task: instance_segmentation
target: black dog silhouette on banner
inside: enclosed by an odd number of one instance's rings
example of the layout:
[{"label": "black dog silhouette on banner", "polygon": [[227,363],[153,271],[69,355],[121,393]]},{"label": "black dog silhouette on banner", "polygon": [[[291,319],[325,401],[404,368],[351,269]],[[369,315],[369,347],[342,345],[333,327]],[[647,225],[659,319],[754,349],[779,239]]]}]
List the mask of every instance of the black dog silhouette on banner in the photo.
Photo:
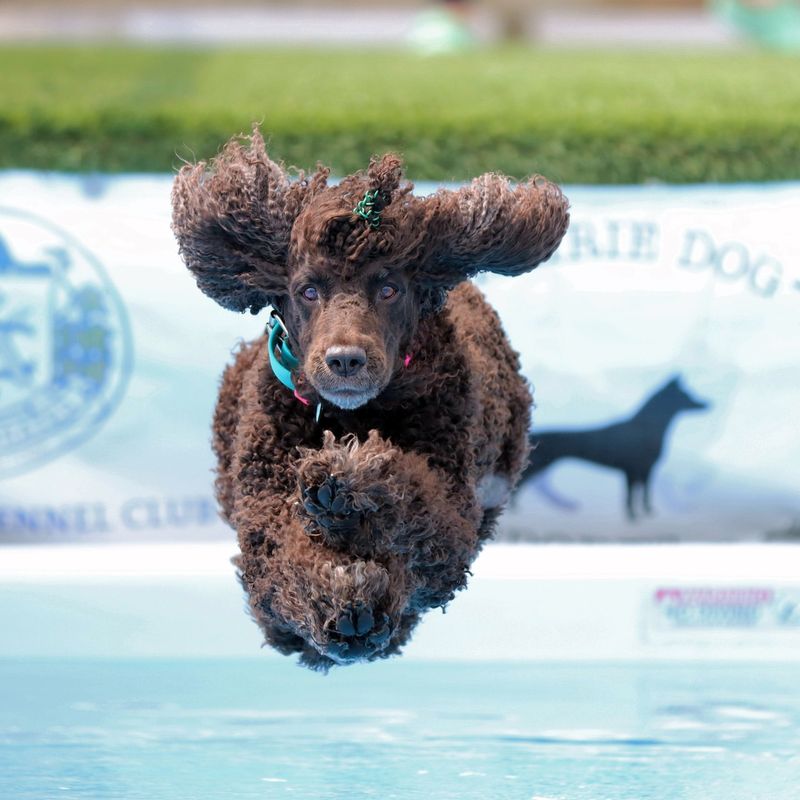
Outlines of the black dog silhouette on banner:
[{"label": "black dog silhouette on banner", "polygon": [[[692,397],[681,384],[681,377],[677,376],[661,387],[645,401],[638,411],[629,418],[606,426],[582,430],[567,430],[535,432],[529,437],[533,450],[520,484],[521,488],[560,459],[573,458],[620,470],[626,478],[626,508],[629,519],[634,520],[637,515],[634,505],[635,496],[641,493],[641,509],[651,515],[650,484],[653,469],[662,455],[667,432],[671,423],[680,412],[705,410],[710,407],[708,403]],[[565,508],[575,508],[575,504],[558,497],[542,483],[539,487],[553,503]]]}]

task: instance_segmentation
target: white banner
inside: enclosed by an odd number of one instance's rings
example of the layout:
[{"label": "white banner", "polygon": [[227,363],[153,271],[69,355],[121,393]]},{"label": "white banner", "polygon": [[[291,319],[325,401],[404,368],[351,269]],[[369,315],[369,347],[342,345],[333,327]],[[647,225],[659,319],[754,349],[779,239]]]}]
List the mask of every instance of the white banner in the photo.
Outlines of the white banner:
[{"label": "white banner", "polygon": [[[568,188],[573,224],[557,256],[531,274],[515,280],[485,275],[478,280],[499,312],[535,391],[535,449],[529,474],[501,526],[500,539],[800,539],[800,248],[795,227],[800,216],[800,184],[752,186]],[[209,426],[221,371],[238,339],[258,336],[267,318],[228,313],[201,294],[179,259],[169,225],[170,176],[77,177],[0,172],[0,541],[208,538],[233,535],[216,517]]]}]

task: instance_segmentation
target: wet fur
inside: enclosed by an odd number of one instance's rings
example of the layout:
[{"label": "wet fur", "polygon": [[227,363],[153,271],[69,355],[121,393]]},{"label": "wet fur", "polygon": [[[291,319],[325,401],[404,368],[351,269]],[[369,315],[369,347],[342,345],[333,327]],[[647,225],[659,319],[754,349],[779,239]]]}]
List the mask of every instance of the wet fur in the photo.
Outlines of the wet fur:
[{"label": "wet fur", "polygon": [[[269,159],[257,131],[247,141],[232,140],[211,164],[188,165],[180,171],[173,190],[173,225],[183,257],[201,289],[227,308],[255,313],[268,304],[280,310],[290,330],[292,346],[311,370],[341,321],[358,318],[358,333],[377,355],[367,369],[381,388],[376,398],[349,412],[324,401],[320,423],[313,418],[319,397],[305,374],[296,375],[296,386],[309,405],[302,404],[272,375],[265,337],[243,345],[224,374],[215,413],[213,446],[218,459],[216,489],[223,516],[238,533],[241,555],[236,559],[252,613],[270,644],[285,654],[299,653],[303,664],[324,671],[335,663],[384,658],[401,650],[425,610],[445,606],[466,583],[469,567],[492,531],[505,501],[497,487],[513,488],[527,462],[530,393],[495,312],[468,278],[483,269],[511,275],[530,270],[553,253],[567,228],[567,204],[557,187],[538,177],[515,187],[503,176],[487,175],[460,189],[418,199],[402,181],[400,159],[390,155],[373,161],[369,169],[328,187],[326,168],[290,183],[284,169]],[[380,312],[339,292],[322,311],[307,311],[294,295],[293,276],[312,266],[346,283],[383,265],[403,275],[403,305]],[[375,231],[351,211],[367,189],[379,190],[382,222]],[[340,493],[349,513],[342,521],[320,510],[321,500]]]}]

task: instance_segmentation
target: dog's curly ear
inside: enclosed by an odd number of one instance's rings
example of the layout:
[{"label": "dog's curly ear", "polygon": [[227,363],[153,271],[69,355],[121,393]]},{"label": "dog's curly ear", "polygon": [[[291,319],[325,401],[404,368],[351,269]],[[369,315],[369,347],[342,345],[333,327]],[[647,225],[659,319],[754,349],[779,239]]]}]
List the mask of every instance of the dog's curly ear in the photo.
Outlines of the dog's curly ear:
[{"label": "dog's curly ear", "polygon": [[505,175],[486,174],[457,190],[440,190],[425,201],[434,204],[433,225],[434,233],[430,259],[423,270],[423,277],[434,286],[449,288],[481,271],[489,271],[511,276],[529,271],[550,257],[557,248],[566,231],[569,219],[567,200],[556,185],[539,176],[513,186]]},{"label": "dog's curly ear", "polygon": [[241,312],[249,310],[254,314],[287,292],[287,261],[291,228],[297,215],[308,198],[326,184],[329,170],[321,168],[307,181],[302,174],[292,183],[283,168],[268,157],[262,135],[255,128],[253,134],[243,140],[232,138],[211,163],[201,162],[184,166],[177,175],[172,190],[172,229],[178,241],[181,256],[196,279],[200,289],[225,308]]}]

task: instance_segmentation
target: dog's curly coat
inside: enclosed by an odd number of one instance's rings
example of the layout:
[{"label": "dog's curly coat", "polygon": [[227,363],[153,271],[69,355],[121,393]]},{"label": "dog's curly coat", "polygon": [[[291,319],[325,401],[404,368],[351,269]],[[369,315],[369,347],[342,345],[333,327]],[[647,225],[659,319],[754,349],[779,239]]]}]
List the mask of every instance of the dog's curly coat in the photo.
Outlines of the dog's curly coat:
[{"label": "dog's curly coat", "polygon": [[[224,374],[215,416],[213,445],[218,458],[217,493],[224,517],[238,532],[241,556],[236,559],[253,614],[269,643],[285,654],[300,652],[302,663],[314,669],[397,654],[426,609],[445,606],[465,583],[469,567],[494,525],[526,462],[531,396],[495,312],[468,278],[483,270],[514,276],[530,270],[554,253],[568,225],[567,204],[558,187],[538,177],[514,187],[505,177],[487,174],[460,189],[417,198],[401,180],[401,161],[391,154],[371,162],[369,169],[329,187],[327,168],[293,181],[268,156],[258,130],[247,140],[232,139],[213,163],[184,166],[173,188],[173,227],[184,259],[203,291],[226,308],[255,313],[270,304],[284,317],[292,349],[302,364],[295,374],[297,397],[277,380],[270,367],[266,336],[243,346]],[[353,211],[368,190],[374,190],[381,222],[375,229]],[[315,407],[322,402],[321,418],[315,422]]]}]

